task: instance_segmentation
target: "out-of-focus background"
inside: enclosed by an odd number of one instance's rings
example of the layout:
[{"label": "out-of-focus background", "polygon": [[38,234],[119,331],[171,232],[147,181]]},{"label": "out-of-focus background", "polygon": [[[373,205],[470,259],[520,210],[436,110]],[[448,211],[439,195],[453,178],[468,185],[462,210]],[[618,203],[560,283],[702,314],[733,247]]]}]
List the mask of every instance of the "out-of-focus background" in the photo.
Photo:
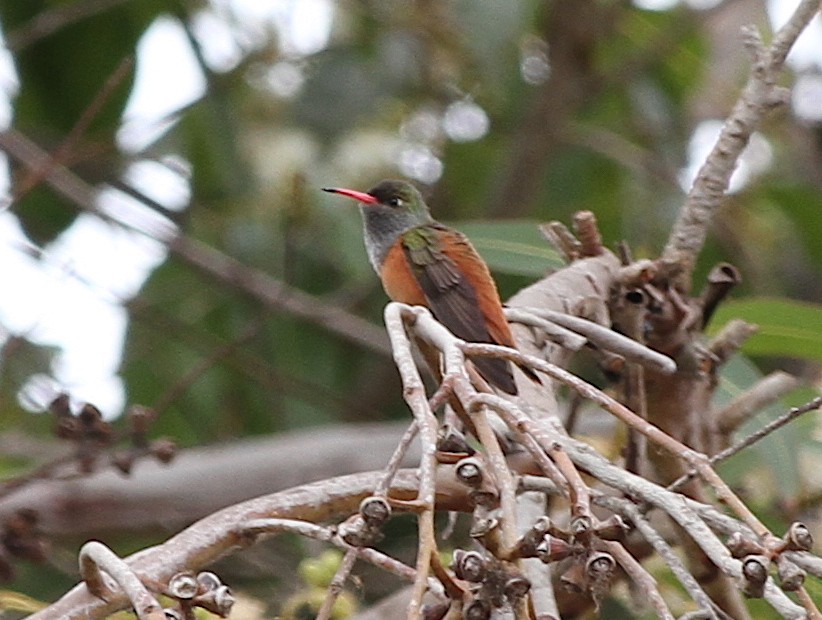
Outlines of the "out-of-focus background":
[{"label": "out-of-focus background", "polygon": [[[364,255],[359,216],[351,202],[318,191],[328,185],[366,189],[383,177],[409,177],[424,191],[437,218],[466,231],[492,266],[504,297],[560,265],[535,224],[592,209],[610,247],[625,239],[639,256],[658,253],[692,179],[745,81],[751,63],[741,43],[740,26],[752,22],[768,37],[797,3],[786,0],[578,2],[389,0],[25,0],[0,3],[3,48],[0,57],[0,189],[0,430],[46,436],[52,421],[41,412],[58,392],[96,405],[111,420],[135,403],[162,408],[153,430],[190,446],[331,423],[383,420],[407,416],[380,324],[385,297]],[[736,297],[821,301],[822,292],[822,25],[818,17],[789,58],[792,101],[754,137],[732,182],[731,195],[717,216],[700,268],[703,274],[720,259],[737,264],[745,280]],[[784,366],[814,382],[819,349],[806,338],[820,314],[801,304],[770,307],[762,301],[751,312],[782,322],[750,345],[750,373]],[[33,169],[20,163],[30,149],[56,159]],[[28,464],[18,459],[5,465],[12,474]],[[339,322],[325,320],[332,308],[343,310]]]}]

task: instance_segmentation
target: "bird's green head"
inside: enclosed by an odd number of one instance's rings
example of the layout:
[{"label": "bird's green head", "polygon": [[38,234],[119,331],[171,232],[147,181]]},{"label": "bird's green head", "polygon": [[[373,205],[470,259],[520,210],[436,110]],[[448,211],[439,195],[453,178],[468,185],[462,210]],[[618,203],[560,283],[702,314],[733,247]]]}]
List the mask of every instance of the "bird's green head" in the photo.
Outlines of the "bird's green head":
[{"label": "bird's green head", "polygon": [[430,224],[434,222],[420,192],[408,182],[397,180],[384,180],[365,192],[340,188],[322,188],[326,191],[343,195],[358,201],[364,225],[364,239],[370,262],[378,274],[388,253],[400,236],[412,229]]},{"label": "bird's green head", "polygon": [[363,192],[341,188],[323,188],[324,191],[340,194],[354,199],[360,202],[365,211],[371,212],[373,216],[384,216],[389,219],[394,219],[398,218],[417,225],[429,223],[432,219],[428,208],[419,190],[410,183],[400,180],[383,180],[366,192]]}]

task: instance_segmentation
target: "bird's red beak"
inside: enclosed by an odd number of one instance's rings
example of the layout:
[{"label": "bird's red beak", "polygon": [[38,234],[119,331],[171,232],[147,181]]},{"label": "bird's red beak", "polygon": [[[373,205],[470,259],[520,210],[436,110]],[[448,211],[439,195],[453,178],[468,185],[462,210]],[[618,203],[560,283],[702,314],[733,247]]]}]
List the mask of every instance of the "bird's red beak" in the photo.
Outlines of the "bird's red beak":
[{"label": "bird's red beak", "polygon": [[375,204],[379,201],[375,197],[367,193],[349,189],[341,188],[322,188],[323,191],[340,194],[356,200],[362,203],[369,204]]}]

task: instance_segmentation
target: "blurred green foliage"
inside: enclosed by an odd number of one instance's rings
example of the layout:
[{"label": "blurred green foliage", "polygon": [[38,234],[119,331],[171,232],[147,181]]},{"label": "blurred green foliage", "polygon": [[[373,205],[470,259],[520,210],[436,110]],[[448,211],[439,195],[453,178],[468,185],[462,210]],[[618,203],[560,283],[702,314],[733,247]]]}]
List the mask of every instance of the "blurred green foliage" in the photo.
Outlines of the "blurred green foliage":
[{"label": "blurred green foliage", "polygon": [[[134,56],[137,43],[145,30],[169,5],[165,0],[147,0],[119,4],[104,12],[92,12],[81,19],[74,19],[73,11],[83,12],[78,2],[72,11],[70,3],[41,0],[0,3],[0,22],[13,57],[20,84],[14,107],[15,126],[50,150],[57,149],[95,100],[97,95],[123,62]],[[93,181],[105,181],[117,173],[117,157],[111,157],[114,135],[120,123],[125,104],[131,90],[133,72],[128,72],[119,82],[99,108],[70,155],[72,166],[82,170],[85,177]],[[15,212],[27,233],[39,244],[50,241],[71,224],[77,212],[66,208],[64,201],[43,185],[32,189],[32,196],[18,203]],[[48,11],[61,26],[50,32],[48,21],[42,18]],[[110,156],[100,156],[101,151]]]},{"label": "blurred green foliage", "polygon": [[719,308],[714,319],[714,324],[719,326],[734,318],[742,319],[758,327],[757,333],[744,344],[743,351],[751,355],[763,355],[802,358],[819,361],[822,357],[822,306],[818,304],[806,303],[791,300],[772,298],[758,298],[754,297],[732,301]]}]

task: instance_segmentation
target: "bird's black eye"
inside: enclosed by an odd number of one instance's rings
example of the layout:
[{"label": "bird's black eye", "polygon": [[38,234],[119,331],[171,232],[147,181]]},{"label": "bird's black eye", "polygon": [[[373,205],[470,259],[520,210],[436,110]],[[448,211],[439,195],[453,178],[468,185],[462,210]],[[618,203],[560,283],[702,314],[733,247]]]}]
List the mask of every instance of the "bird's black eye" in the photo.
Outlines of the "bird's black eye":
[{"label": "bird's black eye", "polygon": [[387,202],[388,205],[394,207],[400,207],[403,203],[403,202],[400,198],[396,197],[391,197]]}]

